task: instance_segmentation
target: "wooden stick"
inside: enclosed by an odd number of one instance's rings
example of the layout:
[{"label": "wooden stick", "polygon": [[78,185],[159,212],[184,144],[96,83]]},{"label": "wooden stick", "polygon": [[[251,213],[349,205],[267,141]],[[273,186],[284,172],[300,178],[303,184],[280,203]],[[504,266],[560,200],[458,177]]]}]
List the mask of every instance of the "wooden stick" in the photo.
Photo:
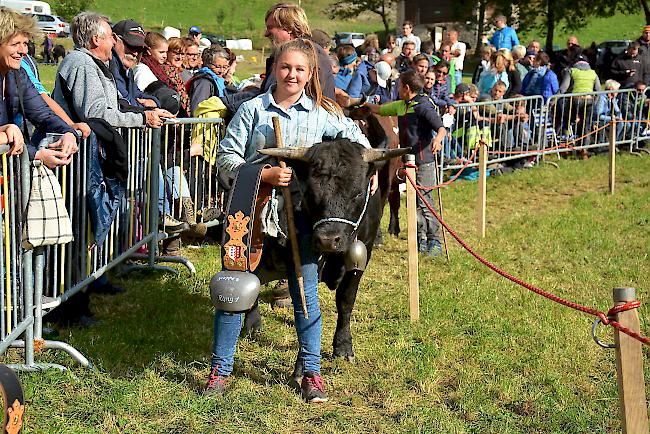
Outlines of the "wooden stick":
[{"label": "wooden stick", "polygon": [[479,148],[479,159],[478,200],[478,233],[481,238],[485,238],[486,226],[486,188],[487,166],[487,147],[484,141],[481,139],[478,144]]},{"label": "wooden stick", "polygon": [[[450,258],[446,238],[446,232],[444,226],[440,223],[440,231],[442,232],[444,249],[447,261],[449,262]],[[442,178],[439,178],[438,173],[439,173],[438,162],[438,156],[437,152],[434,156],[434,162],[436,181],[437,184],[442,182]],[[442,203],[441,192],[441,188],[437,188],[438,201],[439,207],[440,218],[444,221],[443,207]]]},{"label": "wooden stick", "polygon": [[[301,264],[298,242],[295,225],[290,187],[282,187],[282,192],[285,202],[285,207],[287,214],[288,229],[295,271],[299,286],[302,308],[305,319],[308,319],[303,276],[302,277]],[[281,148],[284,146],[280,124],[278,115],[272,118],[277,148]],[[286,168],[286,164],[283,160],[279,158],[280,167]]]},{"label": "wooden stick", "polygon": [[[648,433],[648,412],[646,400],[643,368],[642,345],[639,341],[615,329],[614,335],[616,347],[616,358],[617,378],[622,426],[623,434],[642,433]],[[640,332],[638,313],[637,308],[617,313],[617,322],[635,332]],[[636,300],[635,288],[613,288],[613,297],[615,305],[619,305]]]},{"label": "wooden stick", "polygon": [[[419,289],[418,266],[418,252],[417,235],[416,192],[415,188],[410,182],[406,182],[407,192],[407,222],[408,244],[408,265],[409,287],[409,309],[411,322],[419,322]],[[408,166],[406,170],[412,180],[416,180],[415,160],[415,156],[407,153],[406,160]]]},{"label": "wooden stick", "polygon": [[616,122],[613,118],[610,128],[609,147],[609,193],[614,195],[615,185],[615,170],[616,148]]}]

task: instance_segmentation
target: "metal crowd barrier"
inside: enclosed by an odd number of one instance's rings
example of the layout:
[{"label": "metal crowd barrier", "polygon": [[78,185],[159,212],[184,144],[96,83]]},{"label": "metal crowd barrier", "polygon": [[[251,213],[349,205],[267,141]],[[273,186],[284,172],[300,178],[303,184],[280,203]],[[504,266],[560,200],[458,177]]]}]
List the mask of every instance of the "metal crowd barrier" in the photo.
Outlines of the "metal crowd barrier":
[{"label": "metal crowd barrier", "polygon": [[650,140],[650,106],[646,97],[631,88],[614,91],[554,95],[545,103],[541,96],[524,97],[457,105],[452,126],[448,130],[448,135],[441,153],[440,173],[441,181],[444,173],[457,171],[464,167],[474,167],[478,165],[477,159],[472,157],[478,143],[482,140],[488,147],[488,165],[516,160],[538,160],[543,155],[605,147],[609,145],[608,133],[613,112],[616,119],[616,144],[620,148],[632,151],[637,149],[643,141]]},{"label": "metal crowd barrier", "polygon": [[182,219],[182,208],[180,198],[187,197],[191,198],[194,212],[198,221],[205,223],[208,227],[217,225],[219,212],[223,206],[223,191],[219,186],[216,162],[218,145],[224,134],[225,124],[221,118],[184,118],[180,119],[168,119],[165,123],[162,132],[161,164],[163,173],[167,181],[165,185],[166,190],[166,197],[172,216],[177,219]]},{"label": "metal crowd barrier", "polygon": [[[3,244],[0,250],[0,304],[0,354],[10,347],[25,348],[24,364],[11,365],[14,369],[37,370],[48,368],[66,369],[59,365],[35,363],[34,352],[42,348],[62,349],[83,366],[92,366],[85,356],[65,342],[43,340],[43,317],[113,268],[118,267],[124,272],[143,267],[169,269],[157,266],[156,262],[174,262],[183,264],[194,274],[195,268],[187,258],[158,256],[158,243],[167,237],[159,209],[166,211],[165,202],[174,216],[180,217],[180,209],[173,206],[173,187],[177,177],[182,176],[188,181],[177,195],[192,197],[195,214],[209,225],[217,224],[216,217],[208,221],[207,214],[223,207],[223,194],[217,181],[216,150],[225,128],[221,119],[175,119],[167,121],[162,129],[122,129],[121,133],[127,143],[129,168],[124,196],[117,204],[117,212],[109,227],[104,242],[95,242],[88,206],[88,188],[91,177],[91,159],[97,151],[90,138],[81,141],[79,150],[70,164],[54,171],[60,182],[64,201],[72,222],[74,240],[68,244],[24,250],[21,246],[22,225],[21,218],[28,202],[31,177],[31,166],[26,152],[20,157],[2,156],[2,203],[3,207],[1,232]],[[145,260],[145,266],[126,263]],[[176,167],[181,170],[167,170]]]},{"label": "metal crowd barrier", "polygon": [[[31,175],[28,157],[26,150],[21,156],[10,156],[6,154],[8,147],[2,148],[0,186],[2,220],[0,226],[0,238],[2,242],[0,249],[0,353],[4,353],[11,344],[17,340],[24,334],[28,340],[33,340],[33,325],[34,321],[33,298],[32,252],[23,250],[21,244],[23,223],[22,218],[25,214],[25,210],[29,193]],[[33,362],[34,354],[33,347],[26,350],[25,359]]]},{"label": "metal crowd barrier", "polygon": [[[543,136],[544,102],[542,96],[531,96],[500,100],[456,105],[453,123],[449,129],[442,151],[442,162],[441,173],[445,170],[457,170],[466,165],[467,160],[471,159],[477,146],[481,141],[489,146],[489,160],[490,164],[522,158],[523,153],[529,155],[541,149],[543,142]],[[478,164],[477,160],[469,165],[474,166]]]}]

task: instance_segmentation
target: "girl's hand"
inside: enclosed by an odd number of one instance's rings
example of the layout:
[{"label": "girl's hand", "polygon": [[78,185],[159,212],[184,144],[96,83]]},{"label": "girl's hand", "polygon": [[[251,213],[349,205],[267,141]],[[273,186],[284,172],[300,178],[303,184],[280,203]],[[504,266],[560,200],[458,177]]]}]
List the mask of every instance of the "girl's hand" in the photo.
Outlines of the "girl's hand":
[{"label": "girl's hand", "polygon": [[262,170],[262,181],[270,184],[276,186],[280,186],[284,187],[289,185],[292,175],[292,169],[287,167],[288,168],[274,167],[267,167]]},{"label": "girl's hand", "polygon": [[50,144],[49,147],[55,149],[59,149],[67,157],[77,152],[78,150],[77,141],[77,137],[72,133],[65,133],[58,141]]},{"label": "girl's hand", "polygon": [[373,195],[375,194],[378,189],[379,186],[378,181],[378,174],[376,171],[375,174],[371,177],[370,181],[371,183],[370,194]]}]

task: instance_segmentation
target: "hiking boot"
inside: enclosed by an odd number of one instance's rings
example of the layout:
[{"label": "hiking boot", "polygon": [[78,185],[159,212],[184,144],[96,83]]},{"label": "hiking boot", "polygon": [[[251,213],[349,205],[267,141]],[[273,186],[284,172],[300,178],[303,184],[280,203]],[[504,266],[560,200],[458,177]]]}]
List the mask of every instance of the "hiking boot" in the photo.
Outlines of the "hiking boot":
[{"label": "hiking boot", "polygon": [[[204,238],[207,232],[207,226],[203,223],[197,223],[195,214],[194,209],[194,205],[191,198],[185,197],[179,200],[181,201],[180,205],[181,211],[180,216],[180,220],[189,224],[189,230],[185,235],[197,238]],[[175,202],[175,208],[179,207],[178,206],[178,198]]]},{"label": "hiking boot", "polygon": [[180,253],[181,245],[181,240],[178,236],[174,238],[170,238],[163,240],[163,244],[162,255],[165,256],[180,256],[181,252]]},{"label": "hiking boot", "polygon": [[324,388],[324,384],[320,375],[314,372],[308,371],[303,376],[301,384],[301,390],[303,399],[308,403],[319,403],[326,402],[328,398]]},{"label": "hiking boot", "polygon": [[169,214],[164,214],[164,215],[159,225],[159,228],[164,231],[168,234],[176,234],[180,233],[189,229],[190,227],[188,223],[177,220]]},{"label": "hiking boot", "polygon": [[209,397],[210,396],[220,396],[224,393],[227,388],[228,384],[228,377],[222,376],[218,374],[218,366],[215,366],[211,371],[208,378],[207,382],[203,391],[203,396]]},{"label": "hiking boot", "polygon": [[214,220],[218,220],[221,216],[221,212],[218,208],[214,207],[208,207],[210,208],[205,208],[201,211],[202,219],[203,222],[206,223]]},{"label": "hiking boot", "polygon": [[292,304],[288,287],[288,281],[285,279],[280,279],[272,289],[272,301],[274,306],[280,308],[291,308]]}]

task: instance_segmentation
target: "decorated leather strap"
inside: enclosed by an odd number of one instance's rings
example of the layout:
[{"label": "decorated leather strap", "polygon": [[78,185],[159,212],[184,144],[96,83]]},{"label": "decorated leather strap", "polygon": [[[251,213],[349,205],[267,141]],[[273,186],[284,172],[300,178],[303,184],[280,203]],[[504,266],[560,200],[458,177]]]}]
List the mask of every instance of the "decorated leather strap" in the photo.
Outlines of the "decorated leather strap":
[{"label": "decorated leather strap", "polygon": [[19,433],[23,424],[24,402],[23,390],[17,376],[14,371],[5,365],[0,365],[0,389],[2,393],[2,397],[4,402],[4,411],[3,428],[2,433],[14,434]]},{"label": "decorated leather strap", "polygon": [[261,220],[260,215],[265,204],[270,199],[271,191],[271,186],[261,182],[261,172],[264,166],[260,164],[245,164],[240,167],[232,188],[226,212],[227,217],[224,226],[224,233],[222,259],[224,269],[234,271],[254,271],[261,261],[263,241],[264,237],[261,228]]}]

